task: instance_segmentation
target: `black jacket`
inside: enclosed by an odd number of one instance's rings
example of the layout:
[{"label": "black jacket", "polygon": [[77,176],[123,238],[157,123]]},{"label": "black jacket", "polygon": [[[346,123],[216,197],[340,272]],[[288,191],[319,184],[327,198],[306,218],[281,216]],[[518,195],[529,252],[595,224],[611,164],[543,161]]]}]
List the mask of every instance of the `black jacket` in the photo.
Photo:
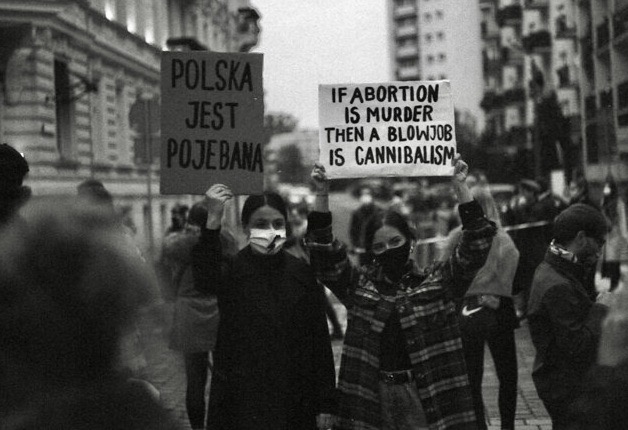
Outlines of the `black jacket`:
[{"label": "black jacket", "polygon": [[580,391],[583,377],[595,362],[601,327],[601,321],[606,313],[607,307],[591,301],[582,284],[587,271],[584,266],[569,261],[548,251],[543,262],[539,266],[534,276],[528,307],[528,318],[532,340],[537,351],[532,375],[539,396],[545,402],[563,402],[576,397]]},{"label": "black jacket", "polygon": [[258,256],[248,246],[231,259],[222,256],[218,230],[204,230],[198,243],[192,251],[194,277],[197,288],[217,295],[220,314],[220,322],[215,353],[207,429],[315,429],[315,414],[332,411],[335,381],[334,362],[324,309],[324,291],[317,283],[310,266],[282,250],[276,256]]}]

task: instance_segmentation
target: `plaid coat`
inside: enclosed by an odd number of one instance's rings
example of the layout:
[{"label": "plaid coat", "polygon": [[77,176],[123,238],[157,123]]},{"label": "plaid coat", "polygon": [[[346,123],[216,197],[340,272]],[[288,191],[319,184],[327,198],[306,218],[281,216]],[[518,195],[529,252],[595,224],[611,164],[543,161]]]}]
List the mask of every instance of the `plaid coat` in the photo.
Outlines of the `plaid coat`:
[{"label": "plaid coat", "polygon": [[[466,224],[460,243],[450,259],[423,271],[411,270],[398,281],[396,297],[379,294],[377,284],[384,281],[380,268],[371,265],[359,270],[350,265],[344,245],[337,241],[331,241],[331,219],[326,227],[310,231],[308,240],[312,265],[320,281],[330,288],[348,309],[348,326],[342,356],[338,387],[339,394],[338,429],[376,430],[382,425],[378,389],[379,377],[380,335],[392,311],[396,308],[406,340],[406,346],[414,372],[418,391],[430,429],[476,429],[477,427],[462,346],[455,298],[462,296],[479,268],[484,264],[495,230],[495,226],[483,217],[479,204],[471,202],[472,211],[476,216]],[[320,225],[321,213],[314,213],[310,221],[312,226]]]}]

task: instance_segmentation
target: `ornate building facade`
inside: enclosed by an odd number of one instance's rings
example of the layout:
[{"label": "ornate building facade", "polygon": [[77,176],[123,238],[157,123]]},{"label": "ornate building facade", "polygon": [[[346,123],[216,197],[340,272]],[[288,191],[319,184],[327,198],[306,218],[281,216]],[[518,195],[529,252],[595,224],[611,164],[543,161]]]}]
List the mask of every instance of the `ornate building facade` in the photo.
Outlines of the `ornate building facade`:
[{"label": "ornate building facade", "polygon": [[[0,120],[0,139],[22,152],[31,166],[27,180],[37,198],[76,194],[76,185],[88,178],[100,180],[113,195],[118,208],[129,215],[137,227],[137,241],[149,251],[155,251],[170,220],[170,209],[178,202],[191,202],[190,196],[159,196],[159,158],[147,156],[152,152],[157,154],[159,118],[155,108],[150,114],[140,109],[131,112],[139,100],[151,100],[156,108],[160,84],[160,53],[165,49],[209,49],[215,51],[246,51],[256,43],[258,31],[246,30],[251,13],[259,18],[246,0],[44,0],[26,2],[0,1]],[[143,115],[148,115],[149,121],[141,121]]]}]

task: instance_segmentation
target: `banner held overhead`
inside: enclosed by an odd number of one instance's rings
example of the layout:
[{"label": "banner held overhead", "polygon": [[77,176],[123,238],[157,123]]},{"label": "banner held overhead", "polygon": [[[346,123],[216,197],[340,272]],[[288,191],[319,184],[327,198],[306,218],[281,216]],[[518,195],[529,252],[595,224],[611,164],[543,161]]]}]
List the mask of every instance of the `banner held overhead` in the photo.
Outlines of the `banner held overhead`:
[{"label": "banner held overhead", "polygon": [[376,177],[449,176],[452,171],[452,161],[456,153],[454,109],[450,81],[410,81],[375,84],[319,85],[319,160],[325,167],[330,179]]},{"label": "banner held overhead", "polygon": [[264,106],[262,78],[263,58],[262,54],[194,52],[163,52],[161,67],[162,76],[161,95],[161,177],[160,190],[162,194],[204,194],[211,184],[222,183],[230,187],[235,194],[254,194],[263,192],[263,149],[262,145]]}]

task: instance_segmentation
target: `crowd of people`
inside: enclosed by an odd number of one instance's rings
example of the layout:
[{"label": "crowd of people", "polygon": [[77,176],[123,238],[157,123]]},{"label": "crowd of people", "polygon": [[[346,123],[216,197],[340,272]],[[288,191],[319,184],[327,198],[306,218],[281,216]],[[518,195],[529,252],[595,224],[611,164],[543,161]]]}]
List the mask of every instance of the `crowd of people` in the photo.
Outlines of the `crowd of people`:
[{"label": "crowd of people", "polygon": [[[143,353],[137,350],[137,317],[160,296],[168,296],[173,313],[168,347],[181,354],[186,378],[185,404],[191,429],[487,429],[482,387],[485,344],[492,355],[499,383],[498,402],[502,429],[515,429],[518,375],[515,331],[525,324],[536,350],[532,379],[555,429],[624,429],[627,416],[620,404],[628,391],[628,290],[621,281],[621,263],[628,260],[625,203],[610,176],[599,206],[588,197],[585,180],[574,181],[569,203],[552,194],[542,181],[522,180],[517,194],[504,210],[496,205],[485,179],[470,174],[469,166],[456,156],[450,180],[457,204],[455,223],[437,210],[447,235],[440,258],[423,268],[418,263],[417,231],[401,191],[386,207],[375,203],[369,188],[359,190],[361,206],[352,217],[348,245],[337,239],[325,167],[316,163],[311,175],[314,198],[313,207],[291,206],[275,192],[249,196],[242,206],[238,232],[225,225],[224,211],[234,197],[228,186],[214,183],[193,207],[177,205],[172,212],[173,224],[164,238],[160,275],[168,287],[159,289],[155,269],[133,242],[130,229],[116,212],[113,199],[102,183],[91,179],[80,184],[74,197],[60,203],[30,199],[30,189],[23,184],[30,167],[22,155],[6,143],[0,147],[0,426],[9,430],[52,429],[176,429],[181,427],[160,402],[159,393],[142,372]],[[347,325],[344,331],[329,302],[329,290],[347,308]],[[339,373],[335,369],[331,338],[343,339]],[[610,290],[600,292],[595,283],[597,268],[610,282]]]}]

